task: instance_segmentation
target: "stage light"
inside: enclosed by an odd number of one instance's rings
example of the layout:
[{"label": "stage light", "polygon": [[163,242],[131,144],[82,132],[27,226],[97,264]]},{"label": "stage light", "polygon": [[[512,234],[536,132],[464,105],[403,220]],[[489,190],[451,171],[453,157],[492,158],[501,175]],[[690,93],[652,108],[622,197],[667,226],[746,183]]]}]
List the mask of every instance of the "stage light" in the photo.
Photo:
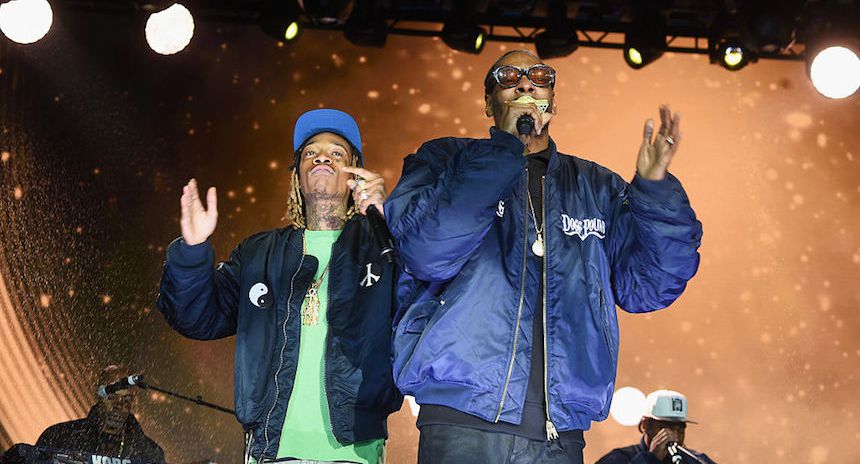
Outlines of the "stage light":
[{"label": "stage light", "polygon": [[472,54],[478,54],[482,51],[486,41],[486,32],[483,28],[479,26],[476,20],[476,5],[474,0],[462,0],[464,1],[453,2],[442,30],[442,39],[450,48]]},{"label": "stage light", "polygon": [[560,58],[568,56],[574,52],[579,46],[579,41],[576,33],[573,29],[568,32],[560,34],[554,34],[549,31],[542,32],[536,35],[535,40],[536,50],[539,56],[543,59]]},{"label": "stage light", "polygon": [[194,32],[194,22],[192,14],[186,7],[179,3],[175,3],[162,11],[152,13],[146,21],[145,34],[147,42],[154,52],[164,55],[172,55],[185,49],[192,39]]},{"label": "stage light", "polygon": [[289,43],[298,41],[302,33],[304,28],[300,20],[298,7],[295,2],[291,1],[269,0],[264,5],[260,19],[260,26],[263,31],[280,42],[283,43]]},{"label": "stage light", "polygon": [[629,66],[635,69],[640,69],[661,57],[665,50],[665,41],[663,47],[653,47],[641,44],[631,40],[631,43],[625,43],[625,60]]},{"label": "stage light", "polygon": [[817,91],[828,98],[837,99],[845,98],[855,93],[860,85],[860,61],[857,54],[857,47],[833,45],[825,48],[815,53],[814,51],[807,57],[809,61],[808,70],[812,82]]},{"label": "stage light", "polygon": [[629,48],[626,52],[626,59],[630,65],[635,68],[641,66],[643,62],[643,58],[640,52],[635,48]]},{"label": "stage light", "polygon": [[742,47],[727,47],[723,53],[723,57],[722,61],[728,68],[732,68],[736,67],[744,61],[744,53]]},{"label": "stage light", "polygon": [[12,0],[6,3],[0,4],[0,30],[12,41],[21,44],[31,44],[43,38],[49,31],[52,24],[53,16],[52,8],[47,0]]},{"label": "stage light", "polygon": [[750,35],[748,23],[745,18],[727,11],[721,11],[709,28],[708,41],[708,54],[710,63],[716,63],[729,71],[737,71],[749,64],[758,60],[760,42]]},{"label": "stage light", "polygon": [[301,28],[300,24],[296,21],[292,21],[286,28],[284,34],[284,39],[287,41],[291,41],[298,37],[300,32]]},{"label": "stage light", "polygon": [[569,25],[567,17],[567,6],[565,1],[561,0],[549,2],[547,14],[547,25],[546,30],[540,33],[535,36],[535,44],[538,55],[543,59],[560,58],[568,56],[576,50],[579,46],[579,41],[575,30]]},{"label": "stage light", "polygon": [[665,33],[664,20],[657,11],[638,13],[625,35],[624,48],[624,57],[627,64],[634,69],[639,69],[660,58],[667,48]]},{"label": "stage light", "polygon": [[464,52],[474,54],[479,54],[485,45],[486,31],[482,28],[475,24],[462,23],[455,21],[445,23],[442,33],[442,39],[450,48]]},{"label": "stage light", "polygon": [[633,387],[624,387],[619,389],[614,393],[610,409],[610,414],[612,418],[622,425],[631,426],[638,424],[645,410],[646,397],[644,393],[638,389]]},{"label": "stage light", "polygon": [[757,61],[757,53],[750,47],[743,44],[738,40],[723,40],[711,50],[710,60],[712,63],[716,62],[726,69],[732,71],[737,71],[743,68],[749,63]]}]

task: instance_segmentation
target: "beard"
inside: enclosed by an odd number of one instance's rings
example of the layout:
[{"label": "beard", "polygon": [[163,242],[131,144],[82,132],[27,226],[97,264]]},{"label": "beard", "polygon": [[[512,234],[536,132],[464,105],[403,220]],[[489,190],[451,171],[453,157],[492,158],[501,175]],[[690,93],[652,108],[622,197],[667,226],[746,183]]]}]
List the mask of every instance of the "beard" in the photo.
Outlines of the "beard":
[{"label": "beard", "polygon": [[115,435],[120,433],[124,428],[129,414],[121,411],[112,411],[106,414],[102,427],[102,431],[107,434]]}]

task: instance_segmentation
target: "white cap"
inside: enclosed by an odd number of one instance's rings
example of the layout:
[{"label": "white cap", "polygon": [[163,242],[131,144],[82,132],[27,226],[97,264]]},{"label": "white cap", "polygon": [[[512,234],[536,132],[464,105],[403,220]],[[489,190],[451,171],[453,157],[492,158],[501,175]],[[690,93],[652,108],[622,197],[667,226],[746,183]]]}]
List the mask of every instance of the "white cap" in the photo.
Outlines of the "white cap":
[{"label": "white cap", "polygon": [[688,405],[687,398],[682,394],[678,392],[667,390],[657,390],[647,395],[645,403],[645,411],[643,416],[662,421],[667,421],[697,423],[687,418],[688,410]]}]

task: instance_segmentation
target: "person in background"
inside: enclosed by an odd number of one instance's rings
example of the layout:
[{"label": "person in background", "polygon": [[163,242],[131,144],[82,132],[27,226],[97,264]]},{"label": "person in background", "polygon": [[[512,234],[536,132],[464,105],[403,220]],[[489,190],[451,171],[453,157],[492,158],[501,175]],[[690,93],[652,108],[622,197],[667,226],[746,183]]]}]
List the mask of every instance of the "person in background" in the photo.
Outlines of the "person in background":
[{"label": "person in background", "polygon": [[671,449],[673,444],[684,448],[686,427],[688,423],[696,424],[687,418],[688,406],[687,398],[680,393],[668,390],[658,390],[649,394],[646,399],[646,411],[639,423],[639,430],[643,436],[638,444],[612,450],[595,464],[664,464],[675,463],[716,464],[707,455],[688,449]]},{"label": "person in background", "polygon": [[[57,424],[49,427],[41,434],[36,443],[37,447],[50,448],[58,450],[80,451],[103,456],[122,458],[145,462],[164,462],[164,453],[161,447],[146,435],[134,415],[137,398],[135,389],[127,388],[99,397],[85,418]],[[102,370],[99,377],[99,385],[109,385],[129,376],[129,372],[116,365],[109,365]]]}]

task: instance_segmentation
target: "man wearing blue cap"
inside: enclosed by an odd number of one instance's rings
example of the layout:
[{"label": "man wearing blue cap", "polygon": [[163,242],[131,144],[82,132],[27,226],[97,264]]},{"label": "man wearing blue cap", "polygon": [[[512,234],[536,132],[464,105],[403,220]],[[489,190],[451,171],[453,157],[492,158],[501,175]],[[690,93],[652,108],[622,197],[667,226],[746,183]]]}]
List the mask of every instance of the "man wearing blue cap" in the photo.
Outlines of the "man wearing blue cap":
[{"label": "man wearing blue cap", "polygon": [[391,321],[398,270],[383,259],[374,243],[365,213],[370,204],[381,210],[386,196],[382,177],[364,169],[359,129],[352,117],[342,111],[323,109],[306,112],[298,119],[294,131],[295,164],[286,215],[291,226],[252,235],[235,248],[228,259],[214,267],[214,252],[209,240],[217,221],[217,198],[214,186],[207,191],[207,209],[200,200],[196,181],[192,179],[183,189],[181,200],[181,237],[169,246],[157,304],[169,324],[180,333],[193,339],[215,339],[236,334],[235,387],[236,416],[246,431],[246,462],[334,462],[377,463],[383,461],[387,416],[400,408],[402,397],[393,384],[390,360]]}]

